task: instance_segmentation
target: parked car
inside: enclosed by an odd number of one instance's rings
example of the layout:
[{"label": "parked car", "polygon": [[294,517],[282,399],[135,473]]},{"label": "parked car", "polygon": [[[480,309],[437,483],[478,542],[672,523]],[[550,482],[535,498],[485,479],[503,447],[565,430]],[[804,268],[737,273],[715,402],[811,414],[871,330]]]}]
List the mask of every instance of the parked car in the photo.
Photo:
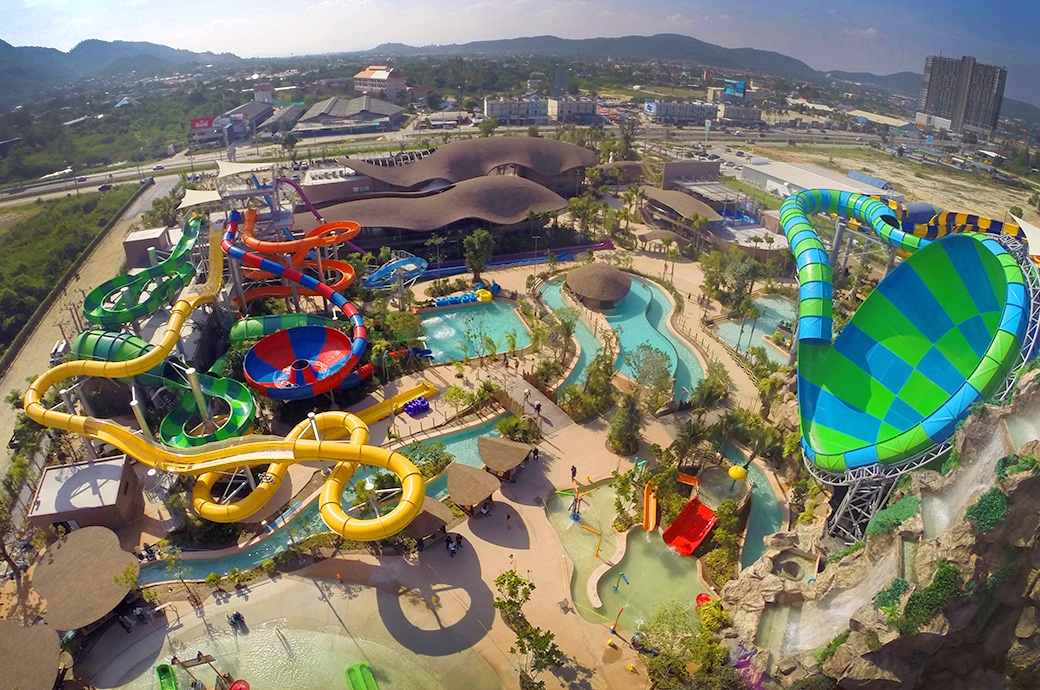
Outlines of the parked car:
[{"label": "parked car", "polygon": [[97,188],[99,192],[106,192],[112,189],[113,185],[112,184],[108,184],[107,183],[101,185]]}]

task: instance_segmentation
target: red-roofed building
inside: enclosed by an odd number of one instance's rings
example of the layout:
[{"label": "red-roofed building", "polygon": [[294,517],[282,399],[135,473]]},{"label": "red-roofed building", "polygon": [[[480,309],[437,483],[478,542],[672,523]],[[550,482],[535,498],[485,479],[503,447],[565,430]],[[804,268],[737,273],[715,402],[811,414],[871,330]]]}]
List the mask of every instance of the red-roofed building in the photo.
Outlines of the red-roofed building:
[{"label": "red-roofed building", "polygon": [[386,66],[371,65],[354,76],[354,90],[359,93],[374,94],[382,94],[387,100],[393,100],[405,92],[406,86],[406,77],[402,71]]}]

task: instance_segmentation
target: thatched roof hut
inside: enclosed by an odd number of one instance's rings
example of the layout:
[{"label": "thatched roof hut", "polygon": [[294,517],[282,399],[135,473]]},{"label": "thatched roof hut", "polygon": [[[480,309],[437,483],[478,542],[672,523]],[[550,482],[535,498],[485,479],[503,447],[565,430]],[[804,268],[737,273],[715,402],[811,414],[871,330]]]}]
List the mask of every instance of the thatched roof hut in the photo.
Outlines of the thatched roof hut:
[{"label": "thatched roof hut", "polygon": [[424,502],[421,512],[415,517],[405,530],[418,544],[421,550],[446,534],[448,525],[456,518],[449,508],[440,501],[427,498]]},{"label": "thatched roof hut", "polygon": [[512,482],[518,468],[527,458],[531,449],[529,445],[501,438],[483,436],[478,438],[478,451],[487,471],[501,480]]},{"label": "thatched roof hut", "polygon": [[58,632],[53,628],[43,623],[24,627],[16,620],[0,620],[0,686],[22,690],[51,690],[54,686],[57,677],[61,650]]},{"label": "thatched roof hut", "polygon": [[652,229],[637,235],[639,241],[645,243],[657,243],[663,246],[666,240],[672,240],[680,250],[685,247],[691,244],[691,240],[673,231],[662,229]]},{"label": "thatched roof hut", "polygon": [[130,567],[135,577],[139,571],[139,563],[136,557],[122,550],[117,535],[106,527],[92,526],[73,531],[50,546],[42,555],[31,571],[31,584],[47,604],[43,616],[49,625],[58,630],[77,630],[97,621],[115,609],[131,589],[131,582],[117,581],[117,577]]},{"label": "thatched roof hut", "polygon": [[567,273],[565,284],[579,300],[589,308],[602,309],[613,309],[628,293],[631,287],[631,281],[628,275],[615,267],[601,263],[593,263],[572,270]]},{"label": "thatched roof hut", "polygon": [[501,483],[498,479],[482,469],[465,465],[457,462],[450,464],[447,471],[447,488],[452,501],[467,513],[472,514],[473,509],[491,497],[495,491],[500,488]]}]

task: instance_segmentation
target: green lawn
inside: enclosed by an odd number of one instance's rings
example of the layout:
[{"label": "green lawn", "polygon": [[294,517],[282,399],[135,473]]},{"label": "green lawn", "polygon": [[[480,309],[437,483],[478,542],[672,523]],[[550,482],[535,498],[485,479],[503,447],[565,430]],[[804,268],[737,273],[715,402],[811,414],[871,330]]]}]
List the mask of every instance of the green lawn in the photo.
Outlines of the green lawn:
[{"label": "green lawn", "polygon": [[84,250],[139,188],[137,183],[117,185],[107,193],[83,193],[62,199],[35,202],[19,208],[20,217],[0,229],[4,250],[0,255],[0,351],[10,344],[41,302]]}]

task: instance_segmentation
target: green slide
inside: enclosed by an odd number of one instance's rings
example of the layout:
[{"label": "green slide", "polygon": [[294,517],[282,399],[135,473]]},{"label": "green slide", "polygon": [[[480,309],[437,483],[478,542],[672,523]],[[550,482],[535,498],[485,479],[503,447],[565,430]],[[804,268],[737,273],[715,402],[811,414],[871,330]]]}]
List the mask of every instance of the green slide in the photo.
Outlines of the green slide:
[{"label": "green slide", "polygon": [[364,662],[360,662],[351,666],[346,669],[346,680],[350,690],[378,690],[378,686],[369,665]]},{"label": "green slide", "polygon": [[[193,437],[189,432],[201,422],[186,372],[187,366],[171,357],[157,367],[134,378],[137,383],[147,387],[165,387],[178,390],[182,393],[174,407],[160,423],[159,436],[164,444],[175,447],[191,447],[242,435],[252,427],[255,417],[255,403],[248,388],[237,380],[201,373],[196,374],[204,397],[221,399],[224,409],[215,411],[217,415],[227,414],[227,418],[214,432]],[[94,329],[80,334],[73,342],[71,355],[73,359],[124,361],[135,359],[153,347],[137,336]],[[119,380],[128,384],[129,380]]]},{"label": "green slide", "polygon": [[168,664],[161,664],[155,669],[158,677],[160,690],[178,690],[178,683],[173,668]]},{"label": "green slide", "polygon": [[288,314],[243,318],[234,323],[230,331],[230,339],[233,344],[238,344],[249,340],[258,339],[281,330],[303,326],[323,326],[333,328],[343,327],[351,328],[350,320],[338,321],[319,316],[303,313]]},{"label": "green slide", "polygon": [[100,285],[87,295],[83,303],[83,316],[92,323],[109,328],[114,328],[152,314],[176,296],[195,276],[195,268],[188,259],[199,237],[204,218],[200,216],[191,216],[184,223],[182,236],[167,259],[138,273],[121,275]]},{"label": "green slide", "polygon": [[[1027,329],[1035,328],[1030,315],[1031,299],[1025,273],[1035,270],[1026,257],[1019,263],[1008,248],[1019,244],[998,234],[982,234],[992,226],[974,217],[959,226],[970,231],[931,240],[903,232],[888,205],[866,196],[831,190],[806,190],[786,199],[779,215],[797,264],[800,287],[798,334],[798,399],[804,455],[818,468],[834,475],[878,465],[889,467],[905,464],[950,438],[975,403],[987,401],[1028,353],[1022,352]],[[857,219],[886,243],[911,254],[877,285],[835,339],[832,332],[832,284],[828,253],[808,218],[819,212]]]}]

